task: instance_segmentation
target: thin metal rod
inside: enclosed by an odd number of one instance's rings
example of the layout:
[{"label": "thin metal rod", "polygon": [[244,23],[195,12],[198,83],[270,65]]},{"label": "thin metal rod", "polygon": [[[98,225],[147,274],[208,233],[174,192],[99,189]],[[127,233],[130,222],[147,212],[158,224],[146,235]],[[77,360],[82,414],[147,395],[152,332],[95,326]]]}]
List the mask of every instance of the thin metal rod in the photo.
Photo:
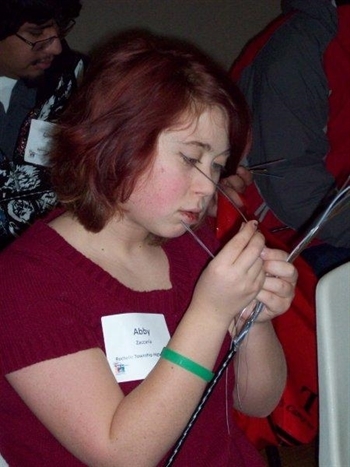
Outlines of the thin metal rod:
[{"label": "thin metal rod", "polygon": [[253,174],[261,176],[265,176],[275,178],[283,178],[283,176],[281,175],[273,174],[269,172],[269,167],[280,163],[286,161],[285,157],[278,159],[262,163],[251,165],[249,165],[243,166]]},{"label": "thin metal rod", "polygon": [[349,200],[350,190],[350,186],[344,186],[337,194],[323,213],[319,217],[314,225],[310,229],[304,237],[296,246],[289,255],[287,261],[292,262],[310,243],[316,236],[319,231],[324,225],[327,222],[341,211],[343,210],[346,204]]},{"label": "thin metal rod", "polygon": [[260,176],[264,176],[273,178],[277,178],[281,179],[284,178],[283,176],[270,173],[269,173],[267,169],[249,169],[249,170],[252,174]]},{"label": "thin metal rod", "polygon": [[209,255],[212,258],[214,258],[214,255],[202,241],[191,229],[187,224],[182,221],[181,222],[186,229],[194,238],[200,245]]},{"label": "thin metal rod", "polygon": [[287,160],[285,158],[281,158],[279,159],[278,159],[262,163],[251,165],[250,166],[248,165],[244,167],[248,170],[262,169],[268,166],[274,165],[283,162]]},{"label": "thin metal rod", "polygon": [[205,177],[213,183],[213,184],[216,188],[230,203],[237,211],[245,222],[248,222],[247,218],[241,210],[227,194],[224,190],[220,185],[221,184],[217,183],[204,172],[200,169],[197,165],[193,164],[193,168],[194,167]]}]

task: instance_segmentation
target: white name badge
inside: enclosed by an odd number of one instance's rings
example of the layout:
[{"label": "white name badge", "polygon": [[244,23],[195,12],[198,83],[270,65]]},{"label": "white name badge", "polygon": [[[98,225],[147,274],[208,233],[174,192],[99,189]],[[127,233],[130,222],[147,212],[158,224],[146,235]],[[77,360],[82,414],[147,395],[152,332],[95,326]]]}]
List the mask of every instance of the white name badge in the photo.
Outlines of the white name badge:
[{"label": "white name badge", "polygon": [[143,380],[153,368],[159,359],[161,351],[167,344],[170,338],[164,315],[144,313],[128,313],[116,315],[106,316],[101,318],[106,354],[109,365],[118,382],[126,382],[130,381]]},{"label": "white name badge", "polygon": [[34,164],[44,166],[48,166],[49,164],[48,155],[51,148],[51,133],[56,124],[41,120],[32,119],[24,157],[25,161]]}]

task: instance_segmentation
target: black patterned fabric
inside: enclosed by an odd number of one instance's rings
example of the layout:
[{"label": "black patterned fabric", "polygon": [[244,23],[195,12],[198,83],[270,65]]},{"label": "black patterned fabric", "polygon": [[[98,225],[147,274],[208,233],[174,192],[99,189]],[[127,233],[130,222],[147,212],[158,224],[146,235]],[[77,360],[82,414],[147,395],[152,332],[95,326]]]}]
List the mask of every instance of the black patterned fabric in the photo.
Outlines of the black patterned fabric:
[{"label": "black patterned fabric", "polygon": [[49,170],[47,166],[29,163],[24,160],[25,151],[32,119],[54,122],[65,106],[72,92],[76,89],[86,63],[85,57],[66,48],[63,53],[57,57],[56,62],[48,71],[42,83],[36,88],[27,85],[22,80],[18,81],[13,90],[8,110],[6,114],[1,105],[0,126],[0,249],[2,249],[30,225],[36,218],[41,217],[54,207],[58,201],[51,187]]}]

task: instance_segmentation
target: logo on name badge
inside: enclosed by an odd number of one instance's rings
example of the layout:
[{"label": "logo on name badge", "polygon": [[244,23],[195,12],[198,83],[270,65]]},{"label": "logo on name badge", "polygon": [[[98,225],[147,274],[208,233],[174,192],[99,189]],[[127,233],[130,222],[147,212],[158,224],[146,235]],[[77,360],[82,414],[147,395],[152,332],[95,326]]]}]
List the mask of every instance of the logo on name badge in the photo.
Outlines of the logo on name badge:
[{"label": "logo on name badge", "polygon": [[117,376],[122,375],[126,373],[126,366],[124,363],[116,361],[113,366],[114,366],[114,370],[115,376]]}]

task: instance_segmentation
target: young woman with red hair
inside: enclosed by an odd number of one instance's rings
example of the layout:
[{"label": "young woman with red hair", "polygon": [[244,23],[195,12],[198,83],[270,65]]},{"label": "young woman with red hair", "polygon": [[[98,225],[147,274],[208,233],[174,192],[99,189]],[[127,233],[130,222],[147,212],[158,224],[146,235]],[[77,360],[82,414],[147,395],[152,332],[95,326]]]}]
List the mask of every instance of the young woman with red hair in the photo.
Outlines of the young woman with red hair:
[{"label": "young woman with red hair", "polygon": [[[175,461],[175,466],[263,466],[263,460],[235,425],[229,410],[234,405],[250,415],[265,416],[276,406],[286,381],[284,354],[269,321],[287,310],[292,300],[297,273],[284,252],[267,248],[254,222],[249,222],[220,250],[214,233],[205,219],[219,179],[229,156],[239,160],[249,133],[249,114],[240,93],[206,58],[188,46],[141,34],[107,44],[92,62],[84,82],[61,121],[52,155],[52,180],[63,208],[37,223],[3,253],[0,259],[1,294],[0,353],[2,375],[0,415],[2,433],[0,451],[12,466],[163,466],[168,454],[188,422],[213,374],[229,347],[230,341],[242,326],[241,311],[248,315],[257,299],[267,305],[239,350],[240,361],[227,368],[193,427]],[[216,257],[212,258],[186,229],[190,227]]]}]

